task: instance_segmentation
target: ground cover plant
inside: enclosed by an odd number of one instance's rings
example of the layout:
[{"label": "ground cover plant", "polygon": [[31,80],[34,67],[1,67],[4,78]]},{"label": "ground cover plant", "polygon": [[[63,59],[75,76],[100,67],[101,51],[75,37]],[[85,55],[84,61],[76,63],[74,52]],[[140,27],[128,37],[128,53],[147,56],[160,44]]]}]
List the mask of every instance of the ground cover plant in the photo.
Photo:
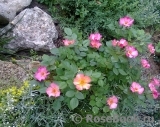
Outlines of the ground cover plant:
[{"label": "ground cover plant", "polygon": [[15,85],[16,86],[12,86],[8,88],[1,88],[0,93],[0,126],[22,126],[17,122],[18,120],[18,115],[19,117],[21,112],[17,110],[16,105],[19,104],[20,101],[22,96],[26,93],[27,93],[29,85],[29,83],[30,82],[26,81],[22,84],[24,85],[19,86],[19,87]]}]

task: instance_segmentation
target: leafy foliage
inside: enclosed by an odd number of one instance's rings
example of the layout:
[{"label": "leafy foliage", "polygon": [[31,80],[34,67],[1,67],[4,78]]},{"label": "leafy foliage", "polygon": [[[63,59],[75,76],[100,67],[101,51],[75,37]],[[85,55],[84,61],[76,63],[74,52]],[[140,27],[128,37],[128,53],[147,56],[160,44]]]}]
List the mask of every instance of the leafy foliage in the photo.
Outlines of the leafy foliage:
[{"label": "leafy foliage", "polygon": [[16,105],[19,104],[20,101],[22,96],[27,92],[29,86],[29,82],[27,81],[25,81],[23,85],[20,87],[14,86],[7,88],[1,88],[0,93],[0,126],[12,126],[16,124],[17,126],[15,119],[19,114],[20,112],[18,111],[17,113],[17,110]]},{"label": "leafy foliage", "polygon": [[[137,66],[140,62],[140,58],[129,59],[125,55],[124,49],[119,47],[112,47],[111,41],[107,41],[98,49],[94,49],[90,47],[90,43],[88,39],[82,39],[82,33],[80,33],[75,29],[65,28],[64,31],[66,35],[65,38],[71,40],[75,40],[74,44],[65,47],[55,48],[50,50],[53,55],[49,56],[47,55],[43,55],[41,64],[47,67],[47,68],[51,74],[48,80],[40,82],[33,80],[30,84],[35,84],[39,86],[38,91],[43,95],[46,91],[47,87],[53,82],[58,84],[62,95],[58,98],[53,98],[53,102],[49,104],[54,105],[53,109],[56,111],[61,110],[64,103],[67,107],[71,110],[85,116],[85,114],[89,112],[94,115],[99,114],[97,115],[107,114],[112,116],[115,114],[124,115],[131,115],[134,111],[135,106],[138,104],[145,106],[144,100],[149,98],[152,100],[147,83],[141,79],[141,75],[140,71],[142,66]],[[119,32],[118,37],[123,37],[127,39],[130,45],[132,45],[138,49],[139,53],[143,54],[147,48],[147,43],[150,43],[150,35],[146,33],[142,30],[132,28],[126,29],[118,28],[118,26],[114,29]],[[78,91],[73,83],[74,79],[77,73],[82,73],[90,77],[92,86],[89,90]],[[133,93],[128,89],[133,81],[139,82],[146,90],[145,94],[139,95]],[[110,110],[106,103],[106,98],[117,94],[119,101],[117,110]],[[84,109],[87,111],[79,112],[79,108],[85,103]],[[63,100],[60,99],[62,96]]]},{"label": "leafy foliage", "polygon": [[157,45],[156,43],[155,49],[157,53],[160,53],[160,43],[159,41]]},{"label": "leafy foliage", "polygon": [[116,34],[117,34],[112,27],[115,22],[121,17],[127,15],[129,15],[134,18],[136,23],[136,27],[140,28],[145,27],[159,23],[160,18],[159,11],[160,4],[160,0],[150,1],[152,0],[131,0],[133,1],[127,0],[97,0],[99,1],[93,0],[43,0],[37,0],[40,2],[45,4],[49,6],[49,10],[50,10],[54,18],[58,18],[61,23],[66,26],[72,27],[76,27],[84,32],[84,35],[88,35],[88,33],[90,33],[94,31],[100,31],[103,35],[107,35],[107,38],[109,38]]}]

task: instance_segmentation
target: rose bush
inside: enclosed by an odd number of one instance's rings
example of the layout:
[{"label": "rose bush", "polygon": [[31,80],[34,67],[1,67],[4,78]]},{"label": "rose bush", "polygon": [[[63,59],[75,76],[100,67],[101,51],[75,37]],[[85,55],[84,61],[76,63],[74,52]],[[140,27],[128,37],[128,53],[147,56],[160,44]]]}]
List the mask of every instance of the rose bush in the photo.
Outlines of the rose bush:
[{"label": "rose bush", "polygon": [[[149,62],[143,59],[139,56],[142,55],[147,51],[153,53],[155,51],[150,39],[151,35],[147,34],[142,30],[132,28],[134,20],[130,17],[126,16],[119,20],[119,28],[116,28],[119,32],[120,37],[109,41],[105,41],[102,36],[99,32],[91,33],[84,41],[82,37],[82,33],[80,33],[75,29],[65,28],[64,31],[66,35],[64,37],[64,47],[56,48],[50,50],[53,55],[43,55],[41,65],[35,73],[35,79],[30,82],[31,85],[37,85],[39,88],[40,96],[48,96],[48,100],[47,105],[54,105],[53,109],[57,111],[61,109],[62,105],[66,105],[69,109],[75,112],[80,112],[75,109],[79,109],[83,104],[83,108],[88,111],[91,111],[95,114],[100,114],[107,113],[108,115],[121,114],[129,113],[126,115],[132,114],[137,103],[145,107],[146,106],[145,101],[147,98],[152,100],[157,98],[159,94],[154,85],[159,84],[158,78],[148,85],[150,80],[144,81],[141,78],[141,69],[148,69],[150,66]],[[83,116],[86,112],[81,113]]]}]

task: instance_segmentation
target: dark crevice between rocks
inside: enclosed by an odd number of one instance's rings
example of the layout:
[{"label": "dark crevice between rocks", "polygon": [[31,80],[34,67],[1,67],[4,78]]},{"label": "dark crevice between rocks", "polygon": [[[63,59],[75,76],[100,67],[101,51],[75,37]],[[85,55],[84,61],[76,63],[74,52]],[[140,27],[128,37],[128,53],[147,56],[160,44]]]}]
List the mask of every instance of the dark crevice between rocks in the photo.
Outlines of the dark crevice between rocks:
[{"label": "dark crevice between rocks", "polygon": [[1,18],[0,22],[1,20],[0,24],[0,28],[2,28],[6,26],[7,24],[8,26],[9,21],[2,16],[0,14],[0,20]]}]

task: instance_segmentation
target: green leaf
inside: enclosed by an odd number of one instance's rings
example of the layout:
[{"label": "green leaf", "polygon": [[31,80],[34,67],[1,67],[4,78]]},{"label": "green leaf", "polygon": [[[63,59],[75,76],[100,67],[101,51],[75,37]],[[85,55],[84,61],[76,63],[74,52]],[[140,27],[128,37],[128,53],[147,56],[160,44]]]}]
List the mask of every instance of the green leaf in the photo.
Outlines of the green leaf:
[{"label": "green leaf", "polygon": [[92,95],[90,97],[92,100],[96,98],[94,97],[96,96]]},{"label": "green leaf", "polygon": [[77,98],[72,98],[70,101],[70,103],[71,109],[75,109],[79,104],[79,102]]},{"label": "green leaf", "polygon": [[96,104],[97,107],[102,107],[103,105],[103,103],[99,101],[97,101]]},{"label": "green leaf", "polygon": [[[68,77],[64,76],[59,76],[60,79],[64,80],[68,80]],[[55,76],[54,77],[55,79]]]},{"label": "green leaf", "polygon": [[131,28],[130,30],[135,38],[136,36],[137,38],[137,31],[135,29]]},{"label": "green leaf", "polygon": [[63,101],[64,99],[64,97],[62,95],[59,97],[58,98],[59,101]]},{"label": "green leaf", "polygon": [[128,89],[126,88],[122,91],[126,94],[128,94]]},{"label": "green leaf", "polygon": [[95,106],[96,104],[97,103],[93,100],[92,99],[89,103],[91,106]]},{"label": "green leaf", "polygon": [[95,58],[95,54],[88,54],[87,56],[92,59],[93,58],[94,59]]},{"label": "green leaf", "polygon": [[87,47],[89,44],[89,40],[84,40],[82,43],[84,47]]},{"label": "green leaf", "polygon": [[110,23],[108,26],[110,30],[115,30],[115,27],[113,23]]},{"label": "green leaf", "polygon": [[120,69],[118,69],[119,73],[122,75],[127,75],[127,74],[124,70]]},{"label": "green leaf", "polygon": [[109,110],[109,109],[106,105],[103,109],[103,110],[105,113],[110,111]]},{"label": "green leaf", "polygon": [[89,76],[93,75],[92,74],[92,70],[88,71],[85,71],[85,74]]},{"label": "green leaf", "polygon": [[113,65],[109,62],[106,62],[106,64],[107,68],[111,69]]},{"label": "green leaf", "polygon": [[72,72],[74,71],[70,71],[66,70],[64,76],[68,79],[73,79],[75,75],[77,72],[77,71]]},{"label": "green leaf", "polygon": [[46,93],[46,91],[47,87],[42,87],[44,88],[40,88],[38,91],[41,93]]},{"label": "green leaf", "polygon": [[103,52],[104,51],[104,47],[102,45],[99,49],[99,51]]},{"label": "green leaf", "polygon": [[59,53],[59,49],[58,48],[54,48],[50,50],[51,53],[55,55],[58,55]]},{"label": "green leaf", "polygon": [[72,30],[69,28],[64,28],[64,32],[68,35],[71,36],[72,34]]},{"label": "green leaf", "polygon": [[117,86],[122,90],[124,90],[124,87],[120,85]]},{"label": "green leaf", "polygon": [[120,68],[120,64],[116,63],[114,64],[116,68]]},{"label": "green leaf", "polygon": [[63,82],[59,82],[59,84],[58,84],[60,89],[65,89],[67,87],[67,83]]},{"label": "green leaf", "polygon": [[71,37],[72,39],[76,40],[77,38],[77,36],[74,32]]},{"label": "green leaf", "polygon": [[104,81],[102,80],[98,80],[98,85],[102,87],[104,86]]},{"label": "green leaf", "polygon": [[69,70],[71,69],[71,66],[69,62],[67,61],[62,61],[61,65],[63,66],[61,67],[66,69]]},{"label": "green leaf", "polygon": [[93,107],[92,110],[94,114],[97,114],[99,112],[99,108],[97,107]]},{"label": "green leaf", "polygon": [[90,61],[90,65],[93,66],[95,66],[97,63],[94,61]]},{"label": "green leaf", "polygon": [[107,97],[103,96],[102,101],[103,104],[106,104],[106,98]]},{"label": "green leaf", "polygon": [[113,111],[109,114],[113,117],[118,116],[117,112],[114,110],[111,110]]},{"label": "green leaf", "polygon": [[39,85],[39,82],[35,80],[32,80],[28,83],[32,86]]},{"label": "green leaf", "polygon": [[100,78],[101,77],[101,73],[99,72],[93,72],[92,75],[94,78]]},{"label": "green leaf", "polygon": [[113,63],[118,62],[118,57],[114,56],[113,57],[112,55],[111,60]]},{"label": "green leaf", "polygon": [[46,81],[45,83],[45,87],[46,85],[47,87],[52,83],[50,81]]},{"label": "green leaf", "polygon": [[113,72],[117,75],[119,74],[118,70],[115,68],[113,68]]},{"label": "green leaf", "polygon": [[77,91],[75,95],[76,98],[80,99],[84,99],[84,96],[81,92]]},{"label": "green leaf", "polygon": [[142,100],[145,100],[145,96],[143,95],[138,95],[138,98]]},{"label": "green leaf", "polygon": [[50,62],[51,67],[50,65],[48,68],[48,70],[52,71],[50,70],[55,70],[56,68],[56,66],[52,66],[55,64],[52,64],[51,66],[51,64]]},{"label": "green leaf", "polygon": [[59,110],[61,107],[61,102],[59,100],[55,100],[53,103],[53,107],[55,111]]},{"label": "green leaf", "polygon": [[83,57],[87,55],[85,52],[80,52],[80,56],[84,56]]},{"label": "green leaf", "polygon": [[[104,50],[109,49],[109,47],[113,47],[111,41],[108,41],[106,42],[107,48]],[[109,50],[109,52],[110,52],[110,51]]]},{"label": "green leaf", "polygon": [[77,55],[78,54],[79,55],[80,54],[80,50],[76,47],[74,49]]},{"label": "green leaf", "polygon": [[160,51],[160,47],[159,49],[160,45],[159,47],[157,45],[155,48],[157,53],[158,52],[159,54]]},{"label": "green leaf", "polygon": [[66,95],[68,97],[73,97],[75,95],[75,91],[70,91],[72,90],[68,91],[67,90]]},{"label": "green leaf", "polygon": [[141,53],[142,53],[142,47],[138,46],[136,46],[137,50]]},{"label": "green leaf", "polygon": [[56,74],[61,75],[65,74],[64,73],[64,70],[61,68],[57,68],[56,70]]},{"label": "green leaf", "polygon": [[47,61],[51,58],[47,55],[43,55],[42,58],[44,61]]},{"label": "green leaf", "polygon": [[87,51],[89,49],[86,47],[79,47],[79,50],[82,51]]},{"label": "green leaf", "polygon": [[75,85],[74,85],[72,80],[67,80],[67,83],[70,88],[71,89],[75,89]]}]

